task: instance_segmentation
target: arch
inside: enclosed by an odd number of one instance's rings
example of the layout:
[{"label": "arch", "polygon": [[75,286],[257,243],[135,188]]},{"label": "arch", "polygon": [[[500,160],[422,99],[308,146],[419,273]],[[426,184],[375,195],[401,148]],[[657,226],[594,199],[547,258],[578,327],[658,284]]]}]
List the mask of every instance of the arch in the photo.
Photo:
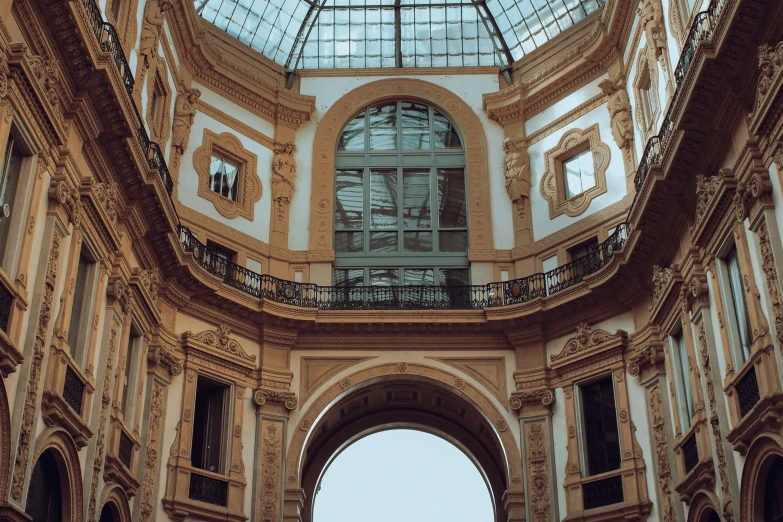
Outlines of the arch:
[{"label": "arch", "polygon": [[335,152],[337,141],[344,127],[356,113],[366,106],[388,100],[404,98],[429,104],[441,111],[456,124],[464,141],[467,176],[470,248],[469,253],[479,251],[493,250],[492,218],[489,208],[489,182],[487,146],[483,128],[477,115],[459,96],[433,83],[415,79],[394,79],[374,81],[354,89],[336,101],[323,117],[317,127],[313,147],[313,172],[310,226],[310,251],[333,251]]},{"label": "arch", "polygon": [[740,491],[741,521],[764,521],[764,503],[765,485],[769,471],[776,458],[783,458],[783,437],[773,434],[762,434],[753,441],[748,450],[743,468]]},{"label": "arch", "polygon": [[11,449],[10,413],[5,385],[5,380],[1,380],[0,383],[0,504],[6,501],[9,488]]},{"label": "arch", "polygon": [[112,484],[105,487],[101,497],[101,516],[100,520],[102,521],[103,513],[106,509],[110,510],[112,514],[112,522],[131,522],[131,514],[129,506],[129,501],[125,492],[122,487],[116,484]]},{"label": "arch", "polygon": [[55,427],[48,427],[38,437],[35,445],[33,457],[33,468],[42,454],[47,450],[53,456],[58,469],[62,494],[63,512],[63,522],[79,522],[84,520],[83,509],[83,491],[82,476],[77,448],[71,437],[63,428]]},{"label": "arch", "polygon": [[[417,363],[388,363],[367,368],[346,376],[321,393],[303,414],[292,436],[286,458],[286,488],[301,488],[304,494],[302,520],[311,521],[313,492],[330,462],[346,447],[357,440],[374,432],[395,427],[419,429],[442,437],[457,446],[476,463],[488,484],[498,520],[505,519],[503,496],[509,493],[523,491],[521,457],[514,437],[501,411],[475,387],[450,372]],[[400,391],[398,407],[390,411],[378,398],[379,388],[381,394]],[[442,400],[443,408],[462,408],[463,416],[435,415],[435,398]],[[343,414],[357,400],[360,404],[358,415],[346,414],[343,421]],[[407,394],[406,387],[420,391],[417,399]]]},{"label": "arch", "polygon": [[720,511],[718,507],[720,503],[714,492],[706,490],[699,490],[692,498],[688,512],[687,522],[715,522],[715,517],[717,517],[717,521],[721,522],[721,518],[718,514]]}]

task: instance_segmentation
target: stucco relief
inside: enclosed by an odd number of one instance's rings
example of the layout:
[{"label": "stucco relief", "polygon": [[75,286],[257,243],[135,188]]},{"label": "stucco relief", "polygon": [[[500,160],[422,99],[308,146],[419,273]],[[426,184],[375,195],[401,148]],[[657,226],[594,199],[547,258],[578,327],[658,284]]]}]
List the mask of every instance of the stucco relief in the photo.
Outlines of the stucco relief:
[{"label": "stucco relief", "polygon": [[663,54],[666,49],[666,35],[663,17],[663,9],[661,0],[643,0],[639,11],[640,23],[646,34],[648,43],[655,58],[665,65]]},{"label": "stucco relief", "polygon": [[622,75],[612,80],[606,79],[599,83],[599,87],[608,98],[607,105],[613,137],[619,149],[623,151],[627,172],[633,171],[633,162],[634,128],[631,105]]},{"label": "stucco relief", "polygon": [[503,145],[505,152],[505,167],[504,172],[506,192],[514,205],[519,217],[524,217],[526,208],[529,204],[530,194],[530,158],[525,147],[521,149],[509,138],[504,140]]},{"label": "stucco relief", "polygon": [[179,159],[184,153],[187,148],[189,141],[191,128],[194,122],[195,116],[197,112],[196,105],[201,95],[201,91],[197,89],[193,89],[179,88],[178,94],[175,104],[172,128],[172,159],[175,166],[178,164]]},{"label": "stucco relief", "polygon": [[278,220],[283,220],[285,217],[286,210],[292,199],[295,190],[296,164],[294,157],[296,146],[294,143],[283,143],[276,146],[272,164],[272,198],[276,206],[276,215]]},{"label": "stucco relief", "polygon": [[356,88],[334,103],[321,120],[317,128],[314,140],[313,163],[313,189],[311,201],[310,251],[332,251],[333,231],[335,156],[336,143],[341,131],[354,115],[365,106],[381,101],[402,98],[416,99],[437,107],[452,119],[459,129],[464,140],[466,155],[470,228],[470,248],[484,250],[493,248],[492,218],[489,207],[490,200],[486,142],[481,122],[469,106],[457,95],[435,84],[420,80],[395,78],[375,81]]},{"label": "stucco relief", "polygon": [[[556,147],[545,152],[545,170],[540,183],[540,192],[549,205],[549,218],[553,219],[558,216],[564,214],[571,217],[575,217],[586,211],[593,199],[607,192],[606,173],[611,157],[609,147],[601,141],[598,123],[584,130],[578,129],[571,129],[564,134]],[[593,158],[595,181],[595,186],[571,198],[566,198],[563,162],[583,150],[590,150]]]},{"label": "stucco relief", "polygon": [[[253,221],[255,204],[260,200],[262,192],[262,184],[257,172],[257,157],[252,153],[244,148],[237,137],[229,133],[216,134],[208,129],[204,129],[202,145],[195,150],[193,156],[194,167],[199,177],[198,190],[198,195],[212,202],[219,213],[226,218],[232,219],[240,216]],[[239,165],[239,187],[236,202],[209,189],[211,157],[214,152],[223,156]]]}]

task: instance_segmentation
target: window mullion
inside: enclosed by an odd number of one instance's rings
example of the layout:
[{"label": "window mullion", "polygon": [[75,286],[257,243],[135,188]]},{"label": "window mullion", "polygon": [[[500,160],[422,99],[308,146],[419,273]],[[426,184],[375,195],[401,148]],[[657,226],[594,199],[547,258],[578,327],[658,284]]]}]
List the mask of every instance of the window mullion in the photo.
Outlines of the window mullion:
[{"label": "window mullion", "polygon": [[438,197],[437,171],[433,157],[433,165],[430,169],[430,202],[431,224],[433,239],[432,243],[433,247],[433,253],[440,252],[438,231],[440,230],[440,225],[439,221],[440,217]]}]

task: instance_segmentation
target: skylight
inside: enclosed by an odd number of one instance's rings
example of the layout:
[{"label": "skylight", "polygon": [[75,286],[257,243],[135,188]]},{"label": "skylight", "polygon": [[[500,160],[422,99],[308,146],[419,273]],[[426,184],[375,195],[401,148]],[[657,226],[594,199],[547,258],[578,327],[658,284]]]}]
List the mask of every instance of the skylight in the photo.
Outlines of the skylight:
[{"label": "skylight", "polygon": [[206,20],[289,70],[310,69],[495,65],[504,67],[526,55],[605,5],[605,0],[243,0],[193,0],[197,13]]}]

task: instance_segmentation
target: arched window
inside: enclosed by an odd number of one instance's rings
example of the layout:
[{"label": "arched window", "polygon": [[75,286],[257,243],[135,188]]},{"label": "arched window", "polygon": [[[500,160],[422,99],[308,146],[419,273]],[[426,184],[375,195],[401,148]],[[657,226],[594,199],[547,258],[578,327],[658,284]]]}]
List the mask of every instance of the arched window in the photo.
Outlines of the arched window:
[{"label": "arched window", "polygon": [[121,519],[117,513],[116,507],[111,503],[106,503],[102,509],[100,517],[98,522],[120,522]]},{"label": "arched window", "polygon": [[783,458],[777,457],[769,470],[766,481],[764,500],[764,522],[783,522]]},{"label": "arched window", "polygon": [[25,511],[31,518],[33,522],[62,522],[62,496],[59,470],[54,458],[49,451],[45,451],[39,458],[33,470],[28,491]]},{"label": "arched window", "polygon": [[339,137],[335,160],[335,285],[469,285],[467,196],[463,142],[454,124],[437,109],[414,101],[400,100],[368,106],[348,123]]}]

